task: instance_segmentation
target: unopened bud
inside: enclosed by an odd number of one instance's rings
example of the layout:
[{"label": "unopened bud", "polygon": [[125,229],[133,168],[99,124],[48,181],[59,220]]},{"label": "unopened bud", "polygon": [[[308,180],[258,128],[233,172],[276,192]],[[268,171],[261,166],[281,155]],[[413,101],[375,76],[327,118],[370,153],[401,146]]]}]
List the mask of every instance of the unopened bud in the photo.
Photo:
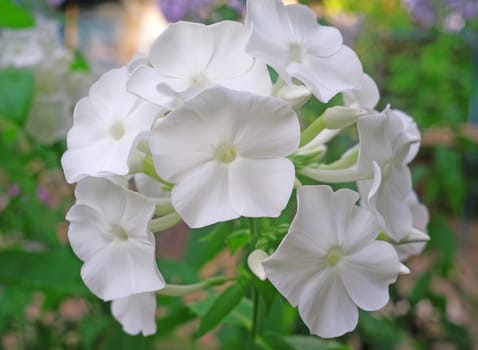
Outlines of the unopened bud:
[{"label": "unopened bud", "polygon": [[282,99],[291,105],[291,108],[298,109],[304,105],[307,101],[311,95],[311,91],[303,85],[287,85],[278,90],[277,97]]},{"label": "unopened bud", "polygon": [[250,269],[260,280],[265,280],[267,277],[264,268],[263,269],[262,261],[268,257],[270,256],[267,253],[262,250],[258,249],[257,249],[252,252],[248,255],[247,262]]},{"label": "unopened bud", "polygon": [[403,275],[405,275],[410,274],[410,270],[407,266],[402,263],[401,262],[400,267],[399,273]]},{"label": "unopened bud", "polygon": [[334,106],[329,108],[324,112],[323,116],[326,128],[331,129],[342,129],[354,124],[360,116],[366,114],[365,110],[359,108],[339,106]]}]

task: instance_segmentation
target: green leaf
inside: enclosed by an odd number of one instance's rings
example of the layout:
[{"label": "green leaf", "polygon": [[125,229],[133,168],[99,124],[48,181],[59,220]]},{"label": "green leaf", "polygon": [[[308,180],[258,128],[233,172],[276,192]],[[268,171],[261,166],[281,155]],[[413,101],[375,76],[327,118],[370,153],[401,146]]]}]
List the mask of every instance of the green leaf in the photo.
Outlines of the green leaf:
[{"label": "green leaf", "polygon": [[237,306],[238,306],[247,289],[246,285],[241,283],[237,283],[232,285],[223,292],[212,304],[208,311],[201,319],[199,327],[195,335],[198,338],[202,336],[214,328]]},{"label": "green leaf", "polygon": [[233,222],[225,222],[198,229],[195,229],[190,232],[189,239],[185,255],[185,259],[191,266],[195,266],[198,269],[208,262],[212,260],[219,252],[225,248],[224,240],[227,234],[233,230]]},{"label": "green leaf", "polygon": [[458,244],[456,235],[445,218],[440,216],[432,216],[428,228],[431,238],[428,245],[430,250],[431,249],[438,253],[438,258],[434,266],[442,276],[446,277],[451,273],[455,266],[455,255],[458,248]]},{"label": "green leaf", "polygon": [[396,348],[402,340],[403,335],[401,330],[397,324],[385,317],[375,316],[368,312],[360,311],[359,322],[358,326],[364,342],[371,348],[379,350],[387,350]]},{"label": "green leaf", "polygon": [[35,289],[52,290],[60,293],[90,296],[92,295],[84,285],[80,277],[81,261],[74,256],[71,252],[65,249],[39,252],[12,251],[0,251],[0,258],[3,268],[0,269],[0,284],[18,285]]},{"label": "green leaf", "polygon": [[229,247],[232,254],[233,254],[240,248],[248,244],[251,240],[251,234],[249,229],[240,229],[229,234],[226,239],[226,243]]},{"label": "green leaf", "polygon": [[[251,316],[253,311],[252,302],[246,298],[242,298],[238,305],[222,320],[223,324],[226,324],[245,328],[250,329],[252,325]],[[212,295],[209,297],[201,300],[188,306],[193,313],[201,317],[205,315],[211,307],[214,302],[218,297],[218,295]]]},{"label": "green leaf", "polygon": [[296,350],[296,348],[292,346],[289,342],[287,342],[285,338],[277,334],[272,333],[268,333],[263,336],[256,339],[256,343],[261,349],[266,350],[274,350],[278,349],[285,350]]},{"label": "green leaf", "polygon": [[9,70],[0,71],[0,114],[14,121],[18,124],[22,124],[26,117],[29,110],[34,90],[34,78],[32,73],[27,71],[8,69]]},{"label": "green leaf", "polygon": [[32,15],[26,10],[16,4],[10,0],[0,0],[0,27],[22,28],[27,27],[31,27],[34,23],[34,19]]},{"label": "green leaf", "polygon": [[287,343],[293,347],[293,349],[300,350],[350,350],[352,349],[348,346],[340,343],[336,341],[324,340],[314,336],[308,336],[297,335],[293,336],[290,336],[286,338]]}]

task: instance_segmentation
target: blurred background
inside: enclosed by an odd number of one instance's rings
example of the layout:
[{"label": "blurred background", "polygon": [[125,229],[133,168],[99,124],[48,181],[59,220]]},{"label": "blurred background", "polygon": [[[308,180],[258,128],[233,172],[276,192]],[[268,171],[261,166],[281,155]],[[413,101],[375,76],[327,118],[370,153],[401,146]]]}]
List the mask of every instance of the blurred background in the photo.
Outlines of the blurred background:
[{"label": "blurred background", "polygon": [[[124,0],[120,1],[68,0],[0,0],[0,349],[8,349],[179,349],[242,349],[241,333],[234,326],[243,323],[241,315],[250,311],[247,304],[238,306],[222,329],[193,342],[198,316],[204,313],[207,302],[196,296],[186,298],[186,304],[178,298],[159,297],[158,334],[147,338],[126,336],[110,314],[110,305],[99,300],[84,287],[79,275],[81,264],[67,244],[65,212],[73,202],[72,187],[64,182],[59,160],[65,148],[65,136],[72,123],[72,110],[77,100],[87,94],[89,86],[102,72],[126,63],[139,51],[147,53],[149,46],[169,22],[184,20],[212,23],[225,19],[241,20],[246,2],[242,0]],[[407,261],[412,273],[401,277],[391,291],[393,301],[381,312],[361,314],[358,330],[331,343],[325,343],[321,349],[478,349],[478,173],[478,0],[320,0],[302,1],[316,12],[320,23],[334,25],[342,31],[347,44],[354,48],[363,62],[364,70],[376,80],[382,95],[380,110],[388,104],[413,116],[422,132],[422,148],[412,167],[414,185],[422,201],[428,206],[431,218],[428,228],[431,239],[424,253]],[[159,267],[169,282],[193,282],[216,273],[233,274],[237,253],[232,254],[224,245],[205,242],[201,237],[210,233],[207,227],[191,234],[183,224],[158,237]],[[271,316],[270,329],[307,334],[306,328],[295,316],[294,310],[283,305],[280,317]],[[325,106],[309,102],[302,113],[305,119],[319,115]],[[217,237],[225,233],[213,232]]]}]

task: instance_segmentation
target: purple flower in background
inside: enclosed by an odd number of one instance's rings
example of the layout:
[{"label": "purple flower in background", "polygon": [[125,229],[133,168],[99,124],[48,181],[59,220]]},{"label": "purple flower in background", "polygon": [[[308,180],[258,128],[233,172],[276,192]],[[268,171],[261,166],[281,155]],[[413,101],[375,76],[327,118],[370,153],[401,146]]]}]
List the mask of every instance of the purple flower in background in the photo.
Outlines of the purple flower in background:
[{"label": "purple flower in background", "polygon": [[211,0],[188,0],[190,9],[193,13],[200,13],[210,6],[211,5],[213,1]]},{"label": "purple flower in background", "polygon": [[166,19],[170,22],[175,22],[182,19],[187,15],[189,7],[189,0],[158,0],[157,3],[161,11]]},{"label": "purple flower in background", "polygon": [[227,2],[227,6],[233,9],[239,13],[242,13],[245,7],[245,2],[242,0],[228,0]]},{"label": "purple flower in background", "polygon": [[414,17],[422,24],[428,27],[433,25],[436,20],[438,15],[437,10],[434,6],[433,1],[429,0],[404,0],[405,4],[411,13],[413,17]]},{"label": "purple flower in background", "polygon": [[474,18],[478,16],[478,0],[448,0],[448,6],[452,9],[459,12],[466,19],[470,19]]},{"label": "purple flower in background", "polygon": [[185,19],[192,20],[201,20],[207,18],[210,13],[210,10],[213,4],[213,0],[157,0],[158,5],[165,18],[170,22],[174,22]]},{"label": "purple flower in background", "polygon": [[13,184],[8,187],[8,192],[7,192],[9,196],[10,197],[12,198],[18,196],[20,194],[20,190],[21,190],[19,185],[17,184]]}]

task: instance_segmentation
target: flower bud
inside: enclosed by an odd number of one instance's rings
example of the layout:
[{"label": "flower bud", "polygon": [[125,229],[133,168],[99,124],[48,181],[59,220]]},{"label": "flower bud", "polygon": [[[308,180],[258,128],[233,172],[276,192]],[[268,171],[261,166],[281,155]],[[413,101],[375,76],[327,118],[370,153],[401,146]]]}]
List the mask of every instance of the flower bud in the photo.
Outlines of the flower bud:
[{"label": "flower bud", "polygon": [[277,97],[282,99],[291,105],[291,108],[298,109],[304,105],[311,95],[311,91],[306,87],[302,85],[287,85],[278,90]]},{"label": "flower bud", "polygon": [[258,249],[257,249],[250,253],[250,254],[247,259],[247,262],[250,269],[260,280],[264,281],[267,277],[265,271],[261,262],[265,259],[270,256],[267,253],[262,250]]},{"label": "flower bud", "polygon": [[359,108],[339,106],[334,106],[329,108],[324,112],[323,116],[326,128],[331,129],[340,129],[345,128],[355,123],[360,116],[365,114],[367,112],[364,110]]}]

